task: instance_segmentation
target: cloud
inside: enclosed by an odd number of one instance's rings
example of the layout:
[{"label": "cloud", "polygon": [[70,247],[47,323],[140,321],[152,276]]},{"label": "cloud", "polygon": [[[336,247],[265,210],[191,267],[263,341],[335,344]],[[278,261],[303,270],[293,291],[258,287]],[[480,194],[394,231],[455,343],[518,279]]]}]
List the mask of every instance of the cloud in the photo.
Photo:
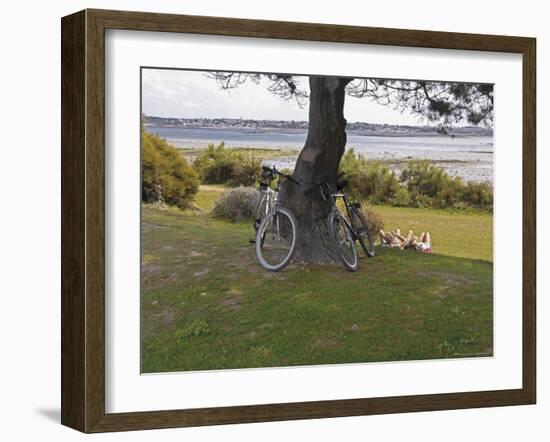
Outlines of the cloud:
[{"label": "cloud", "polygon": [[[247,82],[232,90],[221,90],[216,81],[206,76],[204,71],[157,69],[142,69],[142,111],[148,115],[187,118],[241,118],[285,120],[308,120],[308,108],[300,108],[294,100],[285,100],[267,91],[267,80],[263,80],[257,85],[252,82]],[[402,114],[388,107],[373,103],[366,99],[346,97],[345,116],[349,122],[359,121],[394,124],[420,124],[419,119],[409,114]]]}]

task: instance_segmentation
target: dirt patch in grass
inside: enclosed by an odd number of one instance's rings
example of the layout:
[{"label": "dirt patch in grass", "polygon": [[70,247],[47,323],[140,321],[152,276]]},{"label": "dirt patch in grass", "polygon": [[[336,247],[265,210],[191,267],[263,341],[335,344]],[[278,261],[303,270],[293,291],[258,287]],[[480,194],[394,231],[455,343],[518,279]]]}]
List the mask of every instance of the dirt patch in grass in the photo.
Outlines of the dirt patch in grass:
[{"label": "dirt patch in grass", "polygon": [[316,340],[315,343],[315,347],[323,349],[332,349],[340,347],[342,343],[342,340],[336,337],[324,337],[326,338],[321,338]]},{"label": "dirt patch in grass", "polygon": [[427,277],[425,278],[440,278],[448,287],[461,284],[468,284],[474,281],[465,274],[459,274],[447,272],[437,271],[428,271],[426,272],[422,271],[416,273],[419,278]]},{"label": "dirt patch in grass", "polygon": [[258,329],[270,329],[275,327],[275,324],[271,323],[263,323],[258,326]]},{"label": "dirt patch in grass", "polygon": [[230,288],[226,291],[226,295],[221,301],[220,299],[220,304],[225,308],[235,311],[241,309],[242,297],[242,292],[235,288]]},{"label": "dirt patch in grass", "polygon": [[[471,285],[475,280],[465,274],[458,274],[450,272],[438,271],[423,271],[417,273],[418,278],[423,279],[430,280],[431,284],[430,289],[432,293],[436,295],[441,299],[446,299],[451,294],[455,294],[457,293],[456,289]],[[466,291],[463,290],[459,293],[466,295]]]},{"label": "dirt patch in grass", "polygon": [[162,287],[170,284],[177,280],[178,276],[178,273],[174,272],[169,275],[161,280],[157,286],[160,287]]},{"label": "dirt patch in grass", "polygon": [[[176,317],[175,312],[169,309],[166,309],[159,313],[154,313],[150,315],[151,319],[154,321],[158,321],[165,330],[171,327]],[[158,302],[152,304],[154,305],[158,305]]]},{"label": "dirt patch in grass", "polygon": [[162,268],[160,265],[156,264],[147,264],[143,263],[142,266],[142,272],[145,274],[152,275],[156,275],[160,272]]},{"label": "dirt patch in grass", "polygon": [[199,271],[195,271],[193,274],[193,276],[197,278],[207,275],[210,271],[211,270],[207,268]]},{"label": "dirt patch in grass", "polygon": [[166,226],[162,225],[155,224],[151,223],[143,222],[141,227],[142,233],[148,233],[152,231],[158,230],[162,230],[167,228]]}]

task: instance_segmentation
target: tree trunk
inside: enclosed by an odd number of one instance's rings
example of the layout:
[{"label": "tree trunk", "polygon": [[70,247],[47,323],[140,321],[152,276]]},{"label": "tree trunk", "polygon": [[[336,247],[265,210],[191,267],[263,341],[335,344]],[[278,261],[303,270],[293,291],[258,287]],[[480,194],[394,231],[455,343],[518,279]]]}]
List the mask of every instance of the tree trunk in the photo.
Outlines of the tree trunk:
[{"label": "tree trunk", "polygon": [[288,180],[282,184],[280,192],[280,204],[291,210],[296,217],[299,229],[299,239],[296,252],[297,259],[308,262],[327,262],[335,260],[328,234],[327,219],[330,209],[330,202],[323,199],[319,189],[314,183],[327,182],[334,186],[337,177],[340,161],[345,149],[346,139],[344,110],[345,88],[350,79],[321,77],[310,77],[309,129],[305,145],[297,160],[293,176],[300,183],[300,187]]}]

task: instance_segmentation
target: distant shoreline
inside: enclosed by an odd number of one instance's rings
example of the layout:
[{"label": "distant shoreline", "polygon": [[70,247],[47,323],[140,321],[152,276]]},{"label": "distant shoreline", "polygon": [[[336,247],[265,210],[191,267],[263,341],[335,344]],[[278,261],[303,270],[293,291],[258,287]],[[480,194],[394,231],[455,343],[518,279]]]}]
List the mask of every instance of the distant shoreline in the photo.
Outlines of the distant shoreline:
[{"label": "distant shoreline", "polygon": [[[186,119],[182,118],[169,118],[144,116],[144,125],[149,132],[155,129],[192,129],[232,131],[238,133],[275,134],[303,134],[307,133],[309,123],[304,121],[261,120],[216,118],[217,119],[199,118]],[[348,134],[359,136],[410,137],[420,136],[425,137],[454,137],[493,136],[493,129],[475,126],[453,127],[448,129],[448,133],[441,133],[436,127],[426,126],[395,125],[360,122],[348,122],[346,130]]]},{"label": "distant shoreline", "polygon": [[[165,125],[160,126],[156,125],[144,125],[149,132],[154,132],[154,129],[194,129],[217,130],[231,131],[237,133],[248,134],[246,133],[263,134],[307,134],[307,129],[287,129],[265,128],[254,130],[243,128],[198,126],[192,127]],[[453,138],[468,138],[488,135],[470,134],[443,134],[435,132],[406,132],[392,131],[394,132],[384,131],[354,130],[347,129],[346,132],[350,135],[370,137],[430,137]]]}]

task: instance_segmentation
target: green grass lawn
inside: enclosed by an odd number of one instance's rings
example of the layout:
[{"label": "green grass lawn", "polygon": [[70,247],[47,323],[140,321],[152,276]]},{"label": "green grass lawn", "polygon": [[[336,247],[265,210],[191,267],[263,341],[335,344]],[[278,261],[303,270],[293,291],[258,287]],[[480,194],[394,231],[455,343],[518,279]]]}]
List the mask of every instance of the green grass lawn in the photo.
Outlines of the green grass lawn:
[{"label": "green grass lawn", "polygon": [[[486,212],[473,210],[461,211],[426,209],[401,208],[386,206],[374,206],[375,210],[382,215],[387,230],[399,228],[404,235],[411,229],[418,235],[423,231],[427,231],[431,233],[434,246],[438,254],[442,254],[459,257],[481,259],[489,261],[493,259],[492,215]],[[195,200],[196,205],[206,212],[210,211],[213,207],[215,202],[225,188],[220,185],[201,185]]]},{"label": "green grass lawn", "polygon": [[492,226],[493,220],[492,215],[485,212],[478,211],[460,212],[447,210],[427,209],[401,208],[385,206],[374,206],[375,210],[382,216],[387,230],[392,230],[399,227],[405,235],[410,228],[418,235],[424,231],[429,231],[432,237],[434,251],[439,254],[458,257],[479,259],[489,261],[493,261],[493,243]]},{"label": "green grass lawn", "polygon": [[403,360],[482,356],[492,356],[492,215],[480,213],[452,213],[448,211],[378,207],[388,229],[430,231],[433,237],[435,253],[431,255],[378,247],[376,258],[362,258],[358,272],[350,273],[340,265],[304,265],[293,263],[281,273],[266,272],[256,262],[253,246],[248,242],[253,233],[252,226],[213,220],[206,214],[223,188],[202,185],[195,203],[206,212],[187,212],[144,205],[142,227],[142,372],[155,372]]},{"label": "green grass lawn", "polygon": [[194,202],[196,206],[205,212],[210,212],[214,205],[216,201],[225,189],[222,185],[200,185],[199,190],[195,198]]}]

